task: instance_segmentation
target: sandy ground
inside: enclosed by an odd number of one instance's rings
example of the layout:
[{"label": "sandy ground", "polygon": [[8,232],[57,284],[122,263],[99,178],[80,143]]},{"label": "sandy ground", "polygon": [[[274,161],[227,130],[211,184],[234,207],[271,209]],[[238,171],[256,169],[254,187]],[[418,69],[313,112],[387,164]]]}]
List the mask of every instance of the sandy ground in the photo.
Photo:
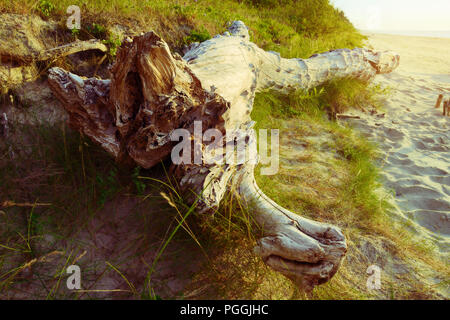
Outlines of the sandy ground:
[{"label": "sandy ground", "polygon": [[450,82],[450,38],[413,37],[409,36],[390,35],[384,34],[372,34],[368,33],[364,34],[370,38],[366,47],[372,47],[378,50],[391,50],[400,54],[401,58],[401,62],[397,71],[424,75],[437,76],[436,79],[445,78]]},{"label": "sandy ground", "polygon": [[384,153],[384,159],[381,163],[386,186],[395,192],[396,215],[407,222],[419,235],[432,240],[443,254],[447,255],[450,251],[450,118],[442,116],[442,106],[438,109],[434,108],[438,95],[442,94],[450,100],[450,39],[445,39],[374,34],[368,34],[367,47],[379,50],[391,50],[401,54],[399,69],[390,74],[377,76],[375,81],[392,89],[391,94],[386,100],[385,114],[370,115],[366,113],[360,113],[361,119],[349,120],[373,141],[377,142]]}]

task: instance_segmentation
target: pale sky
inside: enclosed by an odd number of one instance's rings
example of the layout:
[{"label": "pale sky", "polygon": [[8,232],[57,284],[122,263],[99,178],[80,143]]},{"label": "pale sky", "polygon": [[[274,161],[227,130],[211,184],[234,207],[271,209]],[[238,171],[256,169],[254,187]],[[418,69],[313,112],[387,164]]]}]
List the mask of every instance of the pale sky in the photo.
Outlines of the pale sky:
[{"label": "pale sky", "polygon": [[334,6],[342,10],[350,20],[358,29],[367,30],[418,31],[446,31],[450,30],[450,0],[331,0]]}]

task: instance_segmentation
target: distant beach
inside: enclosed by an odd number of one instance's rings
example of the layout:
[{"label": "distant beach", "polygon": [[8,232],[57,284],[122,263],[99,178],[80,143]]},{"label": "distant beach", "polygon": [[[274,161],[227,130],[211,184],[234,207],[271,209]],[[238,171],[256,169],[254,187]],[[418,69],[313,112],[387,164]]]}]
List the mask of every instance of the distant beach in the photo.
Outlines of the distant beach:
[{"label": "distant beach", "polygon": [[364,34],[370,38],[367,43],[367,47],[379,50],[389,50],[394,51],[400,54],[400,65],[396,72],[405,72],[417,75],[426,75],[439,82],[450,82],[450,38],[438,38],[414,36],[408,36],[368,33]]},{"label": "distant beach", "polygon": [[375,34],[396,35],[404,36],[421,37],[442,38],[450,38],[450,30],[432,31],[397,31],[387,30],[377,31],[363,30],[359,30],[361,33],[366,34]]}]

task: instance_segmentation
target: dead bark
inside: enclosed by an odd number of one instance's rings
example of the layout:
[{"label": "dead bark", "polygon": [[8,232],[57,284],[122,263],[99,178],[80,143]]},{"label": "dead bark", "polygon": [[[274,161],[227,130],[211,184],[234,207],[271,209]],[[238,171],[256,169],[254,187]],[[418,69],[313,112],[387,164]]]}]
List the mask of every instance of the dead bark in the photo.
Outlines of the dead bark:
[{"label": "dead bark", "polygon": [[51,59],[56,59],[76,53],[85,51],[94,50],[98,50],[103,52],[107,52],[107,48],[105,44],[103,44],[100,40],[94,39],[84,41],[77,41],[47,50],[41,51],[34,59],[38,61],[43,61]]},{"label": "dead bark", "polygon": [[1,115],[0,113],[0,137],[3,137],[1,138],[6,139],[8,136],[9,132],[8,119],[6,115],[6,113],[2,113]]},{"label": "dead bark", "polygon": [[435,108],[439,108],[443,99],[443,94],[440,94],[438,97],[437,102],[436,100]]},{"label": "dead bark", "polygon": [[225,193],[232,188],[239,193],[243,202],[263,231],[255,250],[267,264],[305,288],[311,288],[330,279],[337,270],[346,250],[345,238],[339,228],[306,219],[279,206],[266,196],[257,186],[253,172],[256,161],[256,141],[250,116],[256,92],[269,88],[284,92],[301,88],[308,89],[335,78],[350,77],[368,80],[380,73],[390,72],[398,66],[399,56],[391,53],[378,53],[365,49],[337,50],[315,55],[308,59],[283,59],[276,53],[263,51],[250,41],[247,28],[241,21],[235,21],[226,33],[192,47],[182,58],[176,54],[172,55],[166,43],[154,33],[150,32],[122,45],[112,70],[112,80],[85,79],[58,68],[49,71],[49,83],[68,111],[73,126],[99,143],[119,161],[128,161],[149,168],[168,156],[174,146],[170,136],[174,129],[187,128],[191,137],[195,136],[194,121],[202,121],[202,133],[214,127],[224,134],[233,133],[233,141],[248,151],[250,157],[240,162],[227,161],[223,162],[205,161],[211,155],[204,150],[222,152],[226,141],[206,142],[200,149],[192,148],[193,157],[199,152],[203,160],[200,164],[186,163],[174,165],[174,172],[184,190],[189,190],[188,202],[200,197],[199,212],[212,212],[217,209]]},{"label": "dead bark", "polygon": [[360,116],[351,115],[341,114],[336,114],[337,119],[360,119]]}]

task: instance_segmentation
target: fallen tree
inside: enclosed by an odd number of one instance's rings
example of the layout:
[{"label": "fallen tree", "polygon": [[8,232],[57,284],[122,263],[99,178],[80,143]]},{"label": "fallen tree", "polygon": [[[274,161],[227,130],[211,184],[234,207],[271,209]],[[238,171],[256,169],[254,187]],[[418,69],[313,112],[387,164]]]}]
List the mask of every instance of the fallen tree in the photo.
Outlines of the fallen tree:
[{"label": "fallen tree", "polygon": [[[388,52],[380,53],[365,49],[341,49],[315,55],[307,59],[283,59],[279,54],[262,50],[250,41],[247,26],[236,20],[226,32],[200,44],[193,44],[183,57],[171,53],[166,43],[156,33],[150,32],[123,43],[111,71],[113,77],[109,80],[80,77],[59,68],[49,69],[49,84],[70,115],[70,124],[98,143],[120,162],[136,164],[145,168],[150,168],[170,155],[174,145],[170,135],[177,129],[185,129],[195,138],[194,121],[202,121],[202,134],[212,127],[225,135],[233,131],[233,140],[248,150],[257,150],[250,115],[256,93],[266,88],[286,92],[299,88],[308,89],[324,83],[332,79],[348,77],[369,80],[377,74],[390,72],[399,65],[399,56]],[[173,171],[190,202],[199,198],[198,212],[215,212],[227,190],[235,189],[263,232],[255,250],[267,265],[280,272],[306,290],[327,281],[335,274],[346,251],[345,237],[337,227],[304,218],[277,205],[258,188],[253,173],[256,161],[254,152],[249,152],[250,158],[242,162],[221,162],[207,161],[211,153],[204,150],[222,152],[225,141],[214,141],[192,148],[192,156],[199,152],[203,162],[174,164]]]}]

